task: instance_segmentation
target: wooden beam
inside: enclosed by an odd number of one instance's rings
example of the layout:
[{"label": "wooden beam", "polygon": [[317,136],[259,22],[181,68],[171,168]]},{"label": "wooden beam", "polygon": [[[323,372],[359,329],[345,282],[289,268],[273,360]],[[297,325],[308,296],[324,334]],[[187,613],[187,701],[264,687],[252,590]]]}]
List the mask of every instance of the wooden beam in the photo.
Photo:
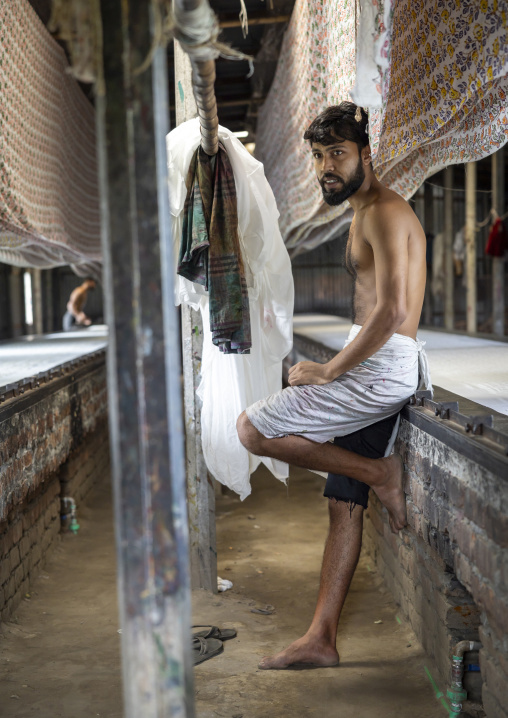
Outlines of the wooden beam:
[{"label": "wooden beam", "polygon": [[467,330],[470,333],[476,333],[477,329],[477,298],[476,275],[477,252],[476,243],[476,201],[477,167],[475,162],[468,162],[466,165],[466,195],[465,199],[466,207],[465,239],[466,249],[466,308]]},{"label": "wooden beam", "polygon": [[[250,26],[270,24],[279,24],[288,22],[292,16],[288,14],[271,16],[268,15],[248,17],[248,25]],[[219,24],[221,28],[228,28],[241,27],[242,23],[238,17],[233,18],[224,18],[219,20]]]},{"label": "wooden beam", "polygon": [[256,105],[264,103],[267,97],[248,97],[248,98],[228,100],[218,100],[217,104],[218,108],[222,108],[239,106],[251,104],[255,104]]},{"label": "wooden beam", "polygon": [[[493,323],[492,332],[498,336],[504,336],[505,332],[504,328],[505,302],[505,267],[506,263],[504,257],[492,257],[492,285]],[[505,213],[504,197],[505,187],[505,148],[503,147],[491,156],[491,161],[492,165],[491,169],[492,175],[492,206],[500,217]]]},{"label": "wooden beam", "polygon": [[[245,98],[247,99],[237,100],[229,100],[217,101],[217,107],[222,108],[242,106],[252,104],[258,105],[263,103],[266,99],[266,97],[259,98],[255,97]],[[171,110],[175,111],[176,109],[175,105],[171,105]],[[177,90],[175,94],[178,94],[178,86]]]}]

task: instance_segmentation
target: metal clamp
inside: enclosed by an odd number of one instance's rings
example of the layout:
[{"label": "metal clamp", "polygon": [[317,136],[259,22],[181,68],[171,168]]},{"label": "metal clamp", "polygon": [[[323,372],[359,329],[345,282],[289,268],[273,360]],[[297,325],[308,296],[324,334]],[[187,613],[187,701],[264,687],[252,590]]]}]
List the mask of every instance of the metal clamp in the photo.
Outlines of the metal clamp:
[{"label": "metal clamp", "polygon": [[460,413],[459,408],[459,402],[455,401],[449,402],[436,402],[432,400],[430,391],[418,391],[410,398],[410,405],[416,407],[426,409],[432,412],[437,417],[455,424],[460,427],[468,433],[477,436],[481,436],[486,439],[495,443],[497,447],[501,448],[504,454],[508,456],[508,435],[493,429],[494,419],[493,415],[465,415]]}]

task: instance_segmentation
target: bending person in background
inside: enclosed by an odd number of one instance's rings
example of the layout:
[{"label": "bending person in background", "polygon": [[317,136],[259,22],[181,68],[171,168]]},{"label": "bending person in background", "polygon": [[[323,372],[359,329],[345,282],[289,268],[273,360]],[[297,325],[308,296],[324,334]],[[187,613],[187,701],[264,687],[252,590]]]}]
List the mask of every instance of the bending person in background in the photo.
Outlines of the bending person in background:
[{"label": "bending person in background", "polygon": [[76,325],[81,326],[90,326],[92,322],[90,318],[85,314],[84,309],[89,291],[95,289],[96,283],[93,278],[87,278],[83,283],[72,291],[67,306],[67,310],[63,318],[63,331],[71,331]]},{"label": "bending person in background", "polygon": [[343,350],[327,364],[304,361],[293,366],[289,373],[289,387],[253,405],[240,415],[237,426],[242,444],[254,454],[272,457],[300,467],[329,472],[324,495],[329,498],[330,530],[324,554],[318,602],[312,623],[306,635],[277,655],[262,659],[259,668],[278,669],[296,665],[329,666],[337,664],[336,636],[339,618],[360,554],[363,515],[370,486],[387,509],[392,530],[396,532],[406,525],[406,514],[402,460],[397,454],[389,455],[399,412],[418,387],[420,368],[427,369],[421,343],[415,339],[422,308],[426,277],[426,235],[407,201],[378,182],[372,167],[366,113],[347,101],[339,106],[329,107],[315,119],[303,136],[310,144],[316,173],[325,201],[334,206],[348,199],[354,211],[346,252],[346,265],[354,280],[353,327]]}]

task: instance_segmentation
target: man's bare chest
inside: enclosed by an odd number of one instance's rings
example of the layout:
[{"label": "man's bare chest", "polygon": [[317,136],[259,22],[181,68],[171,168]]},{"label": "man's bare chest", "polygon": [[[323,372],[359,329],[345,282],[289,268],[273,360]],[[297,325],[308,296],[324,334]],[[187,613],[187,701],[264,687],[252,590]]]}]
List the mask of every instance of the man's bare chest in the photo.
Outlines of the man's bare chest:
[{"label": "man's bare chest", "polygon": [[357,227],[353,223],[349,233],[345,256],[345,263],[348,272],[355,278],[364,271],[368,271],[373,265],[373,253],[369,244],[365,240],[361,228]]}]

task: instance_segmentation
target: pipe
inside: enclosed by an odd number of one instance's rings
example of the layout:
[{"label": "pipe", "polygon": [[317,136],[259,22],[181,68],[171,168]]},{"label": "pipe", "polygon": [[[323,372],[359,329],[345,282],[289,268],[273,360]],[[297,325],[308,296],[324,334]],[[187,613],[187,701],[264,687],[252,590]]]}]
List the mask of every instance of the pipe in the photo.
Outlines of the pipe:
[{"label": "pipe", "polygon": [[76,505],[75,500],[71,497],[62,497],[61,500],[63,507],[63,511],[61,517],[62,524],[67,520],[67,516],[65,507],[66,503],[70,503],[70,523],[68,527],[70,531],[74,534],[76,534],[80,527],[77,521],[76,516]]},{"label": "pipe", "polygon": [[462,703],[467,699],[467,694],[462,684],[464,667],[463,664],[464,653],[468,651],[479,650],[483,645],[479,642],[465,640],[456,644],[452,657],[451,678],[450,687],[447,692],[447,696],[450,700],[450,709],[449,718],[458,718],[462,710]]}]

